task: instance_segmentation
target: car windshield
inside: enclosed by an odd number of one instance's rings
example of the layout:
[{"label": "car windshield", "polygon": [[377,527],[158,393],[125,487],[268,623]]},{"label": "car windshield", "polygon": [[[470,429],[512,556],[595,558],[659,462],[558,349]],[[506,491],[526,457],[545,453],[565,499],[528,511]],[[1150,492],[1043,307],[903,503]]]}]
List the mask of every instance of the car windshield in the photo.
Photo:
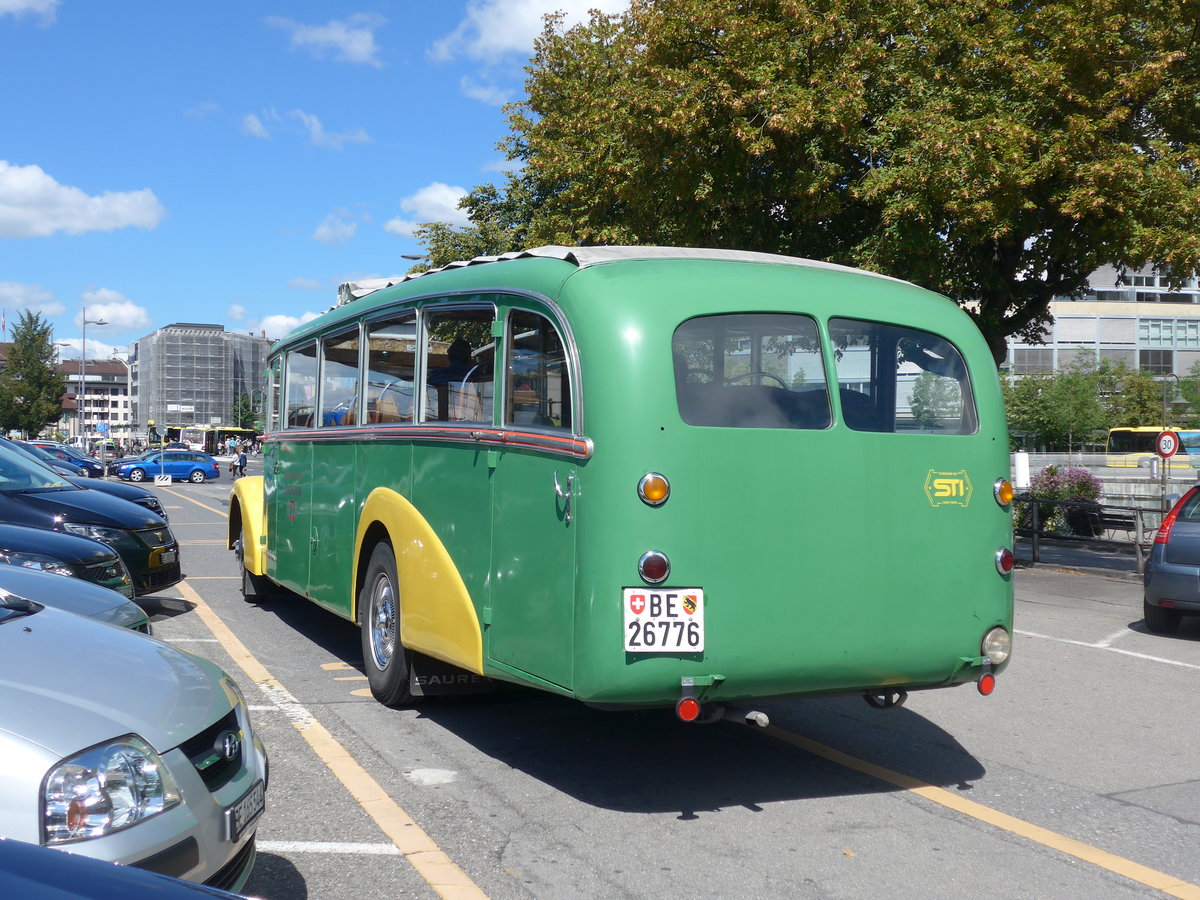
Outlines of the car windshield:
[{"label": "car windshield", "polygon": [[4,447],[0,447],[0,492],[13,493],[34,490],[75,489],[73,485],[37,461]]}]

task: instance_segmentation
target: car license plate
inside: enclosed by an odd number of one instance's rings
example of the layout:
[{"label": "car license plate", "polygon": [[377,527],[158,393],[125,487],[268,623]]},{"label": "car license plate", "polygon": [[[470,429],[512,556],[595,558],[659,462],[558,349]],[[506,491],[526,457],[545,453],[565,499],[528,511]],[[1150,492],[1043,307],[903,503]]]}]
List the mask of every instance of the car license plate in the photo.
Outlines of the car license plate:
[{"label": "car license plate", "polygon": [[177,551],[173,550],[161,551],[160,560],[163,565],[174,563],[177,557]]},{"label": "car license plate", "polygon": [[631,653],[691,653],[704,651],[704,601],[703,590],[698,588],[666,588],[662,589],[624,588],[624,651]]},{"label": "car license plate", "polygon": [[232,842],[238,841],[241,836],[259,817],[265,809],[265,784],[260,780],[255,783],[239,800],[225,810],[225,839]]}]

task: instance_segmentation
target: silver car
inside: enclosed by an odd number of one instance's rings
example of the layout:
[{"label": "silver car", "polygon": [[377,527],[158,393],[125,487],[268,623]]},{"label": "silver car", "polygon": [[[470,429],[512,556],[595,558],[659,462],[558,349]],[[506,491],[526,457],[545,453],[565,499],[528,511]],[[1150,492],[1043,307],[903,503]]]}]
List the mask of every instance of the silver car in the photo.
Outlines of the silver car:
[{"label": "silver car", "polygon": [[215,664],[152,638],[10,595],[0,599],[0,775],[0,836],[138,867],[237,892],[245,882],[255,862],[255,831],[264,806],[268,767],[265,750],[254,733],[243,698],[234,682]]},{"label": "silver car", "polygon": [[110,624],[150,634],[151,627],[146,611],[117,591],[77,579],[64,582],[61,575],[10,565],[0,565],[0,598],[15,596],[60,609]]}]

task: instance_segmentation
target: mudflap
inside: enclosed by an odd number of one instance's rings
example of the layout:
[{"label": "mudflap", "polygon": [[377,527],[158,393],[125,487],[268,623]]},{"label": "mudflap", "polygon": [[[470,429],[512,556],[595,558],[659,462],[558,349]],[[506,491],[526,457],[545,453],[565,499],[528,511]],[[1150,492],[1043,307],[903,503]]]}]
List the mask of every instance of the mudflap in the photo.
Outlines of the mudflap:
[{"label": "mudflap", "polygon": [[478,694],[491,692],[495,690],[494,682],[487,678],[415,652],[410,663],[409,677],[411,694],[416,697]]}]

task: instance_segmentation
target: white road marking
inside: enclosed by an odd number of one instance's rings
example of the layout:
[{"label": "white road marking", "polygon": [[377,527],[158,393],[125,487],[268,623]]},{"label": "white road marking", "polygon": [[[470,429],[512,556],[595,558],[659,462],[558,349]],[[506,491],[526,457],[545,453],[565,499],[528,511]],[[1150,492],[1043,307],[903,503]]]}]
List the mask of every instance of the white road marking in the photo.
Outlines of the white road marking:
[{"label": "white road marking", "polygon": [[393,844],[387,843],[314,842],[310,841],[267,841],[259,840],[256,844],[258,852],[293,853],[312,853],[358,855],[402,855],[401,851]]},{"label": "white road marking", "polygon": [[1107,646],[1102,643],[1091,643],[1014,629],[1014,633],[1025,636],[1049,640],[1062,643],[1126,655],[1135,658],[1195,670],[1200,670],[1200,664],[1189,663]]}]

